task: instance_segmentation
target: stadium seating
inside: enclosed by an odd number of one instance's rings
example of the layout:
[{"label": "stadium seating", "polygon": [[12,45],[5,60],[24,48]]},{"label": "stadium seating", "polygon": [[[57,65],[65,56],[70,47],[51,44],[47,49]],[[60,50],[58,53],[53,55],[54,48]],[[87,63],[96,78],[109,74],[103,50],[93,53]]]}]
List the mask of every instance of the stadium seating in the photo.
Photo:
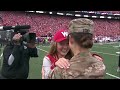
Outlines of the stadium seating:
[{"label": "stadium seating", "polygon": [[[68,30],[68,25],[71,19],[72,21],[72,18],[70,17],[59,16],[47,15],[37,14],[29,13],[10,11],[0,11],[0,25],[14,25],[12,26],[19,25],[23,25],[27,24],[31,25],[30,33],[31,32],[36,32],[37,36],[42,36],[47,34],[48,33],[52,33],[53,36],[56,31],[56,30],[60,29],[64,29]],[[98,19],[93,19],[93,20],[95,24],[95,28],[94,26],[95,32],[94,36],[108,36],[115,37],[119,35],[120,35],[120,22],[116,20],[112,20]],[[110,11],[113,13],[120,13],[120,11]],[[103,12],[108,12],[106,11],[100,11]]]}]

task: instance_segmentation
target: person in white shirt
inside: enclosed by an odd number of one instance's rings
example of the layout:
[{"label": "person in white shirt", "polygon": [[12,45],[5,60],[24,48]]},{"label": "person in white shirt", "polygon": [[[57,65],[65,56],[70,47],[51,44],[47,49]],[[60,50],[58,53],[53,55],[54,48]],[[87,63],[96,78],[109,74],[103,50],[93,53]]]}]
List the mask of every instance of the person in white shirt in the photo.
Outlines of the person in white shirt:
[{"label": "person in white shirt", "polygon": [[[62,68],[63,65],[66,66],[70,66],[69,62],[68,61],[70,60],[66,60],[66,59],[70,59],[72,56],[72,54],[69,48],[68,39],[67,40],[68,32],[65,30],[58,30],[55,34],[53,38],[53,42],[50,50],[48,54],[44,57],[43,61],[42,70],[42,79],[47,79],[48,77],[49,72],[56,66],[56,62],[58,66]],[[59,62],[57,62],[59,58],[60,59],[63,59],[61,60],[59,60]],[[66,58],[64,59],[61,58]],[[64,64],[62,64],[63,62]],[[67,68],[69,67],[65,67]],[[62,63],[61,62],[62,61]]]}]

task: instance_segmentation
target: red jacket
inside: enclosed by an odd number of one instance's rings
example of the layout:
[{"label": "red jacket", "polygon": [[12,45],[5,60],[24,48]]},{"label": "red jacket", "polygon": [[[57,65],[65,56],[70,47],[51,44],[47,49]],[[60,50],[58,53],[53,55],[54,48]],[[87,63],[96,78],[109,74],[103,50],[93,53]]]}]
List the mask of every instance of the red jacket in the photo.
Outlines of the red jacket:
[{"label": "red jacket", "polygon": [[52,66],[51,64],[51,68],[52,70],[55,66],[55,62],[57,61],[54,57],[49,54],[47,56],[51,62]]}]

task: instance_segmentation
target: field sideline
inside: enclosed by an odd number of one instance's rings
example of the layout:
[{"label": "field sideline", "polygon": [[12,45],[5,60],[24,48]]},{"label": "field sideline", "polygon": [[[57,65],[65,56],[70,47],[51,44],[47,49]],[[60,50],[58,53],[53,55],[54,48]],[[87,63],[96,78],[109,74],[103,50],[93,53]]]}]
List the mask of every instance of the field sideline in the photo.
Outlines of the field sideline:
[{"label": "field sideline", "polygon": [[[114,43],[112,44],[102,44],[104,45],[98,44],[94,44],[94,45],[91,51],[95,53],[100,54],[104,59],[104,63],[106,66],[106,74],[105,79],[120,79],[120,73],[116,72],[117,67],[118,63],[118,55],[115,53],[119,51],[118,50],[117,48],[114,48],[114,46],[118,46],[120,44],[118,43]],[[37,46],[38,50],[39,56],[38,58],[31,58],[30,63],[30,70],[28,79],[41,79],[41,73],[42,61],[47,52],[49,51],[50,47],[51,46],[45,46],[39,45],[41,46]],[[1,49],[0,58],[0,66],[1,68],[2,60],[2,56],[1,58],[2,54],[2,50]]]}]

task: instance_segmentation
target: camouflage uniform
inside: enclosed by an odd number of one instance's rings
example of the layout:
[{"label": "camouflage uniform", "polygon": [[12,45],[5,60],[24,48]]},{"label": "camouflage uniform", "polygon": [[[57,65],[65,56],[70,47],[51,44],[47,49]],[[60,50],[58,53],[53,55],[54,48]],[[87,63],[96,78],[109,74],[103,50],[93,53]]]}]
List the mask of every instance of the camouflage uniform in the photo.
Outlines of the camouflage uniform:
[{"label": "camouflage uniform", "polygon": [[63,69],[62,69],[58,67],[55,68],[50,72],[49,79],[100,79],[104,78],[105,70],[105,66],[102,61],[101,61],[97,59],[92,56],[91,55],[89,52],[85,52],[83,53],[79,53],[79,54],[72,57],[70,61],[70,68],[66,69],[67,70]]},{"label": "camouflage uniform", "polygon": [[[49,79],[102,79],[104,78],[105,70],[105,64],[104,66],[103,62],[96,58],[92,56],[90,52],[89,51],[87,52],[82,52],[72,57],[69,62],[70,62],[70,67],[67,69],[62,69],[58,67],[56,67],[51,71],[49,75]],[[89,33],[93,34],[93,22],[91,20],[83,18],[79,19],[75,19],[71,21],[69,27],[70,33],[76,32]]]}]

